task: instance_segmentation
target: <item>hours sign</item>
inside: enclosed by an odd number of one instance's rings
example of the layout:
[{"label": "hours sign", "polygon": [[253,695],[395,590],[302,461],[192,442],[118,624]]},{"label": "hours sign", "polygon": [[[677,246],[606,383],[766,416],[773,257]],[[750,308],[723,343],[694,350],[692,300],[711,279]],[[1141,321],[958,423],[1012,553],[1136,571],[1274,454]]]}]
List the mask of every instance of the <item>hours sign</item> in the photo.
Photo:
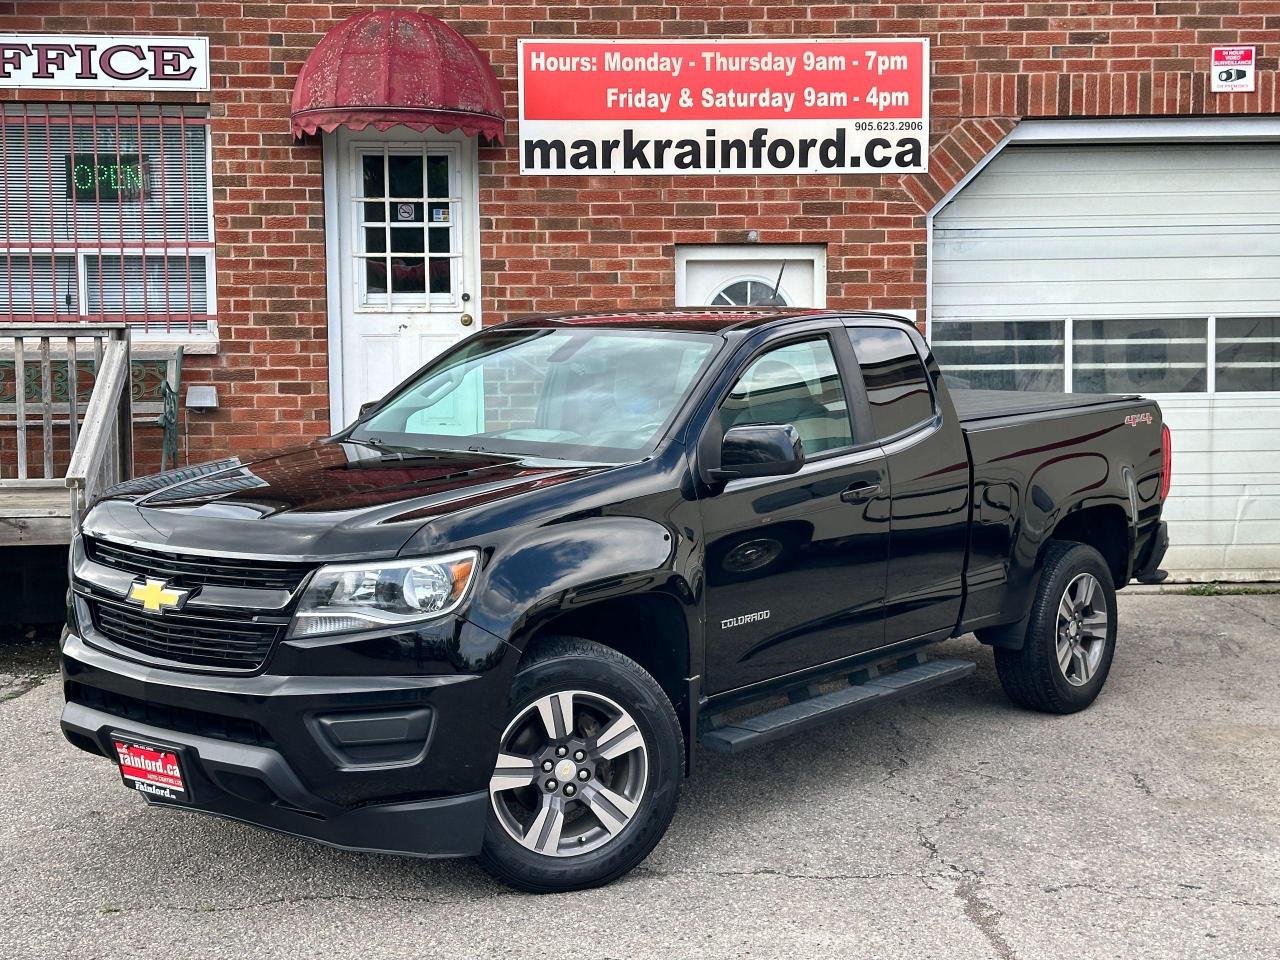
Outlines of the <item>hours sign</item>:
[{"label": "hours sign", "polygon": [[928,147],[928,41],[924,39],[733,40],[524,40],[519,49],[520,152],[522,173],[547,174],[903,173],[926,171]]}]

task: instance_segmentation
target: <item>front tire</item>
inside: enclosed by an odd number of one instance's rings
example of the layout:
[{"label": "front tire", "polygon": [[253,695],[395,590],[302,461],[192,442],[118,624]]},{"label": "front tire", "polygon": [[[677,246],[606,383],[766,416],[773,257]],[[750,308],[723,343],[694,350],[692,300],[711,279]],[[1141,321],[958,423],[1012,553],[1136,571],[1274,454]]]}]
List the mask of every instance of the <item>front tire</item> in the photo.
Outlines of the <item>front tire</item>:
[{"label": "front tire", "polygon": [[518,671],[512,690],[511,705],[490,787],[490,809],[480,863],[491,875],[510,886],[536,894],[603,886],[629,871],[653,850],[674,817],[684,766],[682,730],[669,699],[651,675],[621,652],[582,639],[558,637],[541,642]]},{"label": "front tire", "polygon": [[1097,698],[1107,678],[1114,654],[1117,623],[1116,593],[1109,566],[1097,550],[1085,544],[1062,541],[1051,543],[1044,554],[1040,584],[1033,603],[1026,633],[1021,649],[994,648],[995,663],[1001,684],[1009,698],[1021,706],[1043,712],[1067,714],[1085,709]]}]

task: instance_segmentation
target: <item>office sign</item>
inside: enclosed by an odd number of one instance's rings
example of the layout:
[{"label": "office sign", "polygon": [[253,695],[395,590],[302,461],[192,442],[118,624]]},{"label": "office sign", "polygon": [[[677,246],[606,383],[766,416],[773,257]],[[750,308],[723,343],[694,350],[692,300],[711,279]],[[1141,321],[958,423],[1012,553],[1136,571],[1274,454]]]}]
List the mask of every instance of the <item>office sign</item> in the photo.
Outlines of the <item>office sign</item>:
[{"label": "office sign", "polygon": [[928,169],[928,39],[756,39],[744,40],[524,40],[519,43],[520,171],[527,174],[624,174],[911,173]]},{"label": "office sign", "polygon": [[0,34],[0,88],[209,91],[209,55],[207,38],[195,36],[168,37],[134,36]]}]

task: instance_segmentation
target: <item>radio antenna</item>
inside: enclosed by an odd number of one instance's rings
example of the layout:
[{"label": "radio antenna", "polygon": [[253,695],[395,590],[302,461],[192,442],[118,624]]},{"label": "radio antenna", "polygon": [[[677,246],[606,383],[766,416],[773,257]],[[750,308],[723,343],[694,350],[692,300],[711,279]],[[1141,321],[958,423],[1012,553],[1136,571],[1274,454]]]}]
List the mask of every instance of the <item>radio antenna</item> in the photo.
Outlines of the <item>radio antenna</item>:
[{"label": "radio antenna", "polygon": [[777,298],[782,278],[788,261],[785,258],[782,263],[769,300],[770,305],[777,305]]}]

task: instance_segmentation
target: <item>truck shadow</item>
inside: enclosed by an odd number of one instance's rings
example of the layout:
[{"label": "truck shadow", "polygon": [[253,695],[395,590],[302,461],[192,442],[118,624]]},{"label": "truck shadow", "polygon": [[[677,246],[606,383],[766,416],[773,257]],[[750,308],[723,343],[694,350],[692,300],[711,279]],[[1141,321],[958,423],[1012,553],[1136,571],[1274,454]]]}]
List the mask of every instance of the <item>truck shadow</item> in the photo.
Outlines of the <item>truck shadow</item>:
[{"label": "truck shadow", "polygon": [[[904,770],[935,767],[939,784],[946,778],[945,759],[960,738],[1008,709],[992,669],[990,654],[971,643],[949,643],[938,656],[968,656],[980,663],[977,674],[913,700],[878,708],[739,755],[725,756],[700,753],[695,777],[685,782],[681,804],[669,834],[632,879],[641,881],[680,867],[677,861],[713,857],[717,849],[742,846],[744,837],[767,834],[770,825],[801,815],[821,822],[825,806],[834,798],[866,797],[867,804],[889,809],[910,799],[894,782]],[[114,880],[141,899],[151,895],[205,909],[236,909],[238,882],[250,879],[260,903],[278,889],[280,900],[369,899],[443,904],[511,894],[473,863],[465,860],[424,860],[348,852],[192,812],[130,807],[125,816],[97,820],[99,853],[115,862]],[[168,849],[168,873],[162,880],[136,857],[140,832],[152,849]],[[823,827],[833,843],[854,842],[867,824],[843,819]],[[914,845],[914,835],[903,835],[903,845]],[[210,882],[224,874],[226,884]]]}]

